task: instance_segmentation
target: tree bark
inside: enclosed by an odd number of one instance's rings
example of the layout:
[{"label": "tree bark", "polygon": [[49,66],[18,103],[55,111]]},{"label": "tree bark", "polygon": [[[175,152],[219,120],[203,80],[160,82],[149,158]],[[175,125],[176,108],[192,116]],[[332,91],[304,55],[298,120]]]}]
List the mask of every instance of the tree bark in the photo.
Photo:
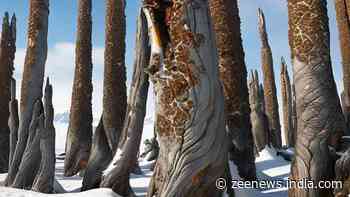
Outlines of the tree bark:
[{"label": "tree bark", "polygon": [[21,91],[20,112],[20,116],[19,135],[17,144],[12,163],[5,181],[5,185],[11,185],[17,173],[26,145],[28,135],[29,125],[31,121],[31,117],[33,113],[34,103],[42,97],[42,90],[45,68],[45,64],[47,56],[47,40],[48,26],[49,4],[49,0],[30,0],[30,8],[28,28],[28,43],[23,74]]},{"label": "tree bark", "polygon": [[350,168],[349,170],[350,162],[350,149],[348,149],[348,150],[344,152],[340,158],[336,161],[335,170],[336,179],[337,181],[341,181],[343,183],[343,187],[341,188],[335,188],[334,193],[336,197],[347,197],[350,193]]},{"label": "tree bark", "polygon": [[295,86],[293,83],[291,87],[292,89],[292,121],[293,129],[292,127],[293,133],[294,144],[292,144],[292,145],[294,148],[297,140],[297,118],[296,101],[296,97]]},{"label": "tree bark", "polygon": [[44,106],[45,120],[43,126],[38,128],[38,133],[40,140],[40,144],[41,160],[40,167],[36,176],[31,190],[43,193],[53,193],[54,191],[55,164],[56,157],[55,154],[55,130],[53,122],[54,116],[54,109],[52,103],[52,87],[48,78],[47,80],[45,90],[45,98],[44,96],[45,101]]},{"label": "tree bark", "polygon": [[8,124],[9,115],[9,103],[11,99],[11,80],[14,68],[14,60],[16,48],[15,44],[16,40],[15,23],[16,19],[13,16],[10,23],[7,11],[3,20],[1,36],[0,47],[0,89],[1,87],[0,96],[0,133],[0,174],[8,171],[9,158],[10,146],[10,132]]},{"label": "tree bark", "polygon": [[16,98],[16,83],[15,79],[12,78],[11,81],[11,100],[9,104],[10,114],[9,120],[10,138],[10,144],[9,163],[9,168],[12,164],[12,163],[14,152],[15,151],[18,138],[18,128],[19,124],[18,109],[18,102]]},{"label": "tree bark", "polygon": [[211,197],[219,196],[223,193],[215,188],[215,179],[225,175],[225,167],[228,161],[227,150],[228,152],[228,138],[225,129],[224,104],[223,93],[219,78],[218,64],[214,33],[211,24],[208,2],[207,0],[180,1],[173,1],[169,4],[163,1],[159,2],[150,0],[144,2],[144,11],[149,25],[152,49],[149,71],[156,94],[156,120],[155,127],[159,141],[160,151],[149,191],[147,196],[165,196],[169,197],[178,196],[190,197],[194,196]]},{"label": "tree bark", "polygon": [[35,107],[33,113],[32,121],[30,125],[28,138],[26,147],[17,173],[12,186],[16,188],[27,189],[31,188],[36,175],[40,166],[41,155],[40,150],[40,138],[39,131],[44,123],[44,116],[42,113],[42,103],[40,99],[35,103]]},{"label": "tree bark", "polygon": [[210,0],[209,2],[212,20],[216,36],[216,40],[218,52],[219,73],[223,86],[225,101],[225,114],[227,132],[232,139],[232,145],[234,150],[231,150],[233,160],[237,166],[240,176],[247,180],[252,180],[256,179],[256,173],[254,151],[254,144],[252,135],[250,115],[249,99],[247,83],[247,75],[246,66],[244,60],[244,54],[240,30],[240,20],[237,0]]},{"label": "tree bark", "polygon": [[[293,74],[295,86],[298,121],[298,133],[295,150],[295,158],[292,164],[290,180],[297,180],[305,179],[314,181],[316,184],[322,180],[332,180],[334,165],[329,153],[328,142],[328,137],[333,135],[334,143],[338,142],[337,137],[343,133],[345,126],[340,104],[337,94],[337,90],[333,76],[330,55],[330,40],[327,11],[327,0],[321,0],[317,1],[309,0],[288,0],[289,24],[289,42],[291,50],[293,65]],[[291,188],[289,191],[289,196],[294,197],[333,196],[329,189],[312,188]]]},{"label": "tree bark", "polygon": [[281,86],[282,100],[283,118],[284,134],[285,142],[287,147],[293,147],[294,145],[294,133],[292,123],[292,96],[290,80],[288,72],[287,65],[283,57],[282,56],[281,63],[281,74],[280,72]]},{"label": "tree bark", "polygon": [[258,75],[252,72],[251,76],[251,80],[249,83],[249,90],[250,104],[251,112],[250,117],[251,115],[252,129],[256,156],[262,149],[266,148],[265,147],[268,143],[268,127],[266,127],[264,112],[262,110],[262,104],[263,106],[262,98],[260,95],[260,87]]},{"label": "tree bark", "polygon": [[89,158],[92,140],[92,107],[91,103],[92,95],[92,45],[91,41],[92,27],[91,8],[92,4],[91,0],[79,0],[79,6],[76,48],[76,63],[74,80],[70,113],[70,119],[66,142],[66,154],[64,166],[64,176],[72,176],[78,173],[80,170],[85,169]]},{"label": "tree bark", "polygon": [[125,8],[126,3],[125,0],[107,0],[106,3],[106,30],[106,39],[105,43],[106,47],[105,52],[104,90],[103,103],[103,124],[107,139],[112,152],[116,152],[123,127],[126,111],[127,101],[126,86],[125,51],[125,35],[126,31]]},{"label": "tree bark", "polygon": [[259,31],[261,39],[262,44],[261,51],[262,67],[264,80],[263,80],[265,108],[269,123],[269,129],[272,136],[271,141],[273,146],[278,149],[282,147],[281,134],[280,122],[278,106],[278,102],[276,93],[276,89],[274,73],[272,53],[268,40],[266,29],[265,17],[263,12],[260,8],[258,12],[259,24]]},{"label": "tree bark", "polygon": [[[350,10],[349,5],[350,7],[350,1],[346,0],[335,0],[336,17],[338,26],[342,60],[343,72],[344,97],[343,102],[344,106],[343,107],[344,111],[343,111],[347,127],[347,130],[349,130],[350,118],[350,19],[348,11]],[[346,132],[349,134],[349,131]]]},{"label": "tree bark", "polygon": [[110,187],[117,193],[123,196],[128,196],[133,193],[129,183],[129,177],[137,161],[137,157],[141,140],[144,120],[146,112],[146,107],[149,83],[148,79],[148,75],[145,71],[145,68],[149,65],[150,50],[147,32],[146,20],[141,11],[138,21],[138,25],[136,45],[136,56],[131,87],[128,102],[128,109],[123,133],[127,133],[127,139],[123,147],[121,156],[115,165],[113,170],[105,176],[101,184],[101,187]]}]

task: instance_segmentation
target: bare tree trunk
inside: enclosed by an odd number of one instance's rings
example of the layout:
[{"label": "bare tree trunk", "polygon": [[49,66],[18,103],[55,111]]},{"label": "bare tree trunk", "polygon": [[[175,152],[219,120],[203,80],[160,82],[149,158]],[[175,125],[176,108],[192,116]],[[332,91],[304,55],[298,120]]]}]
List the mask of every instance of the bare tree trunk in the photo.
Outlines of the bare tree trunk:
[{"label": "bare tree trunk", "polygon": [[85,169],[89,158],[92,140],[92,107],[91,103],[92,95],[92,46],[91,39],[92,27],[91,8],[92,4],[91,0],[79,0],[79,8],[77,33],[76,48],[76,63],[74,80],[70,113],[70,119],[66,142],[66,154],[64,166],[64,176],[72,176],[78,173],[80,170]]},{"label": "bare tree trunk", "polygon": [[343,69],[343,77],[344,93],[343,102],[344,106],[343,107],[344,111],[343,111],[345,118],[345,119],[348,131],[349,130],[350,118],[350,19],[348,11],[350,10],[350,1],[346,0],[335,0],[334,3],[335,3],[336,15],[339,33],[339,37],[341,48],[342,61]]},{"label": "bare tree trunk", "polygon": [[225,129],[224,104],[223,93],[219,78],[214,32],[211,25],[208,1],[198,0],[189,1],[179,0],[168,4],[164,2],[145,1],[143,6],[149,27],[152,46],[152,51],[149,71],[156,93],[156,123],[155,127],[159,141],[160,151],[148,195],[165,197],[182,196],[190,197],[195,196],[209,197],[221,196],[222,192],[215,189],[215,182],[217,178],[225,175],[225,167],[228,161],[227,150],[228,152],[228,138]]},{"label": "bare tree trunk", "polygon": [[[288,0],[289,24],[289,39],[293,63],[293,69],[295,86],[298,121],[298,132],[297,136],[295,158],[292,164],[290,180],[311,180],[317,183],[322,180],[332,180],[334,165],[329,153],[328,142],[328,137],[331,135],[339,139],[345,128],[345,126],[335,83],[333,76],[330,55],[330,46],[329,31],[327,11],[327,0],[321,0],[317,1],[309,0]],[[305,197],[332,196],[332,191],[328,189],[312,188],[298,188],[294,187],[289,190],[289,196]]]},{"label": "bare tree trunk", "polygon": [[138,21],[138,25],[136,45],[136,58],[135,62],[131,88],[128,100],[128,109],[123,133],[127,133],[127,139],[123,147],[121,158],[117,162],[113,170],[105,176],[101,184],[101,187],[110,187],[117,193],[124,196],[130,195],[133,193],[130,186],[129,181],[130,174],[136,162],[142,135],[144,118],[146,113],[146,107],[149,83],[148,80],[148,76],[144,69],[149,65],[150,50],[147,32],[146,20],[141,11]]},{"label": "bare tree trunk", "polygon": [[31,121],[34,105],[35,102],[42,97],[42,90],[45,68],[45,64],[47,56],[47,40],[48,26],[49,4],[49,0],[30,0],[30,9],[28,29],[28,43],[23,74],[21,91],[20,112],[20,116],[19,135],[17,144],[12,163],[5,181],[5,185],[11,185],[16,175],[25,149],[28,136],[29,125]]},{"label": "bare tree trunk", "polygon": [[39,170],[35,178],[33,183],[32,190],[43,193],[53,193],[54,191],[55,164],[55,158],[56,160],[55,151],[55,130],[53,122],[54,116],[54,111],[52,103],[52,87],[50,83],[48,78],[47,80],[45,90],[45,98],[44,96],[45,101],[44,105],[45,121],[43,127],[38,127],[38,135],[40,138],[40,143],[41,161]]},{"label": "bare tree trunk", "polygon": [[268,41],[268,35],[267,37],[265,18],[263,13],[260,8],[258,12],[259,22],[259,29],[262,45],[261,52],[262,66],[264,81],[263,80],[264,88],[264,97],[266,114],[268,118],[269,122],[269,126],[272,139],[272,145],[276,148],[282,148],[281,133],[280,122],[278,106],[278,102],[276,93],[276,89],[274,73],[272,53]]},{"label": "bare tree trunk", "polygon": [[294,142],[292,145],[294,148],[297,140],[297,117],[296,102],[296,98],[295,87],[294,82],[291,87],[292,87],[292,121],[293,129],[292,127],[293,133],[293,140],[294,138],[293,142]]},{"label": "bare tree trunk", "polygon": [[125,12],[125,0],[107,0],[106,3],[107,10],[106,17],[106,36],[105,67],[104,89],[103,106],[103,124],[107,139],[112,152],[116,152],[123,127],[127,104],[125,63],[125,33],[126,29]]},{"label": "bare tree trunk", "polygon": [[40,166],[41,155],[40,150],[40,139],[39,130],[44,123],[44,117],[42,114],[43,109],[42,108],[42,103],[39,99],[35,104],[35,109],[34,107],[33,115],[29,130],[29,134],[26,147],[17,173],[12,186],[16,188],[27,189],[31,188],[36,175],[38,170]]},{"label": "bare tree trunk", "polygon": [[259,93],[260,95],[259,79],[256,71],[255,73],[252,72],[251,76],[251,80],[249,84],[249,94],[250,100],[251,112],[250,116],[251,116],[252,127],[253,137],[255,146],[255,150],[256,156],[268,143],[268,127],[266,127],[264,112],[262,110],[262,104],[263,106],[262,98],[264,97],[260,97]]},{"label": "bare tree trunk", "polygon": [[16,41],[16,22],[15,16],[13,16],[10,23],[7,11],[3,20],[1,36],[0,47],[0,89],[1,87],[0,96],[0,144],[0,174],[8,171],[9,158],[10,148],[10,130],[8,124],[8,120],[10,115],[9,108],[9,103],[11,99],[11,80],[14,68],[14,62],[16,47],[15,43]]},{"label": "bare tree trunk", "polygon": [[9,104],[10,114],[9,120],[10,138],[10,144],[9,163],[9,167],[12,165],[13,155],[16,148],[16,146],[18,138],[18,128],[19,124],[18,109],[18,102],[16,98],[16,83],[15,79],[12,78],[11,81],[11,100]]},{"label": "bare tree trunk", "polygon": [[281,63],[281,71],[280,75],[281,81],[282,103],[283,111],[283,116],[284,136],[286,144],[287,147],[291,147],[294,146],[294,133],[292,123],[292,96],[290,80],[288,72],[287,65],[283,57],[282,56]]},{"label": "bare tree trunk", "polygon": [[336,161],[335,170],[336,180],[338,181],[342,181],[343,187],[337,188],[335,188],[334,193],[336,197],[347,197],[350,193],[350,168],[349,170],[350,162],[350,149],[348,149],[348,150],[344,152],[342,156]]},{"label": "bare tree trunk", "polygon": [[210,0],[209,2],[213,25],[215,31],[219,62],[219,68],[220,78],[223,84],[223,87],[225,99],[225,113],[226,125],[229,134],[232,139],[232,145],[231,156],[238,168],[240,176],[245,179],[250,180],[256,179],[255,159],[253,145],[254,147],[251,126],[249,100],[247,82],[247,75],[246,66],[244,60],[244,54],[240,30],[240,20],[237,0]]}]

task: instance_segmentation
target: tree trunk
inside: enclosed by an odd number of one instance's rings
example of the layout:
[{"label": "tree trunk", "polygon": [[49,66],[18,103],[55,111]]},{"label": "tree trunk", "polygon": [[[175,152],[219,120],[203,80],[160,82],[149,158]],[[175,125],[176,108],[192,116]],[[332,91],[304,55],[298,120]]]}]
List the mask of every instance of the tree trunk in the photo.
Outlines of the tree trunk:
[{"label": "tree trunk", "polygon": [[343,187],[341,188],[336,188],[334,192],[335,196],[338,197],[347,197],[350,193],[350,168],[349,170],[350,162],[350,149],[348,149],[348,150],[344,152],[342,156],[336,161],[335,170],[336,179],[337,181],[341,181],[343,183]]},{"label": "tree trunk", "polygon": [[294,82],[292,86],[291,85],[292,91],[292,121],[293,129],[292,127],[293,133],[293,140],[294,138],[293,142],[294,142],[292,145],[294,148],[297,140],[297,118],[296,101],[296,95]]},{"label": "tree trunk", "polygon": [[225,111],[226,127],[228,130],[229,135],[232,139],[232,145],[234,150],[231,150],[232,158],[237,166],[240,176],[247,180],[252,180],[256,179],[255,159],[253,146],[254,146],[251,127],[249,100],[247,82],[247,75],[246,66],[244,60],[244,54],[240,30],[240,20],[237,0],[209,0],[210,9],[214,27],[218,52],[219,70],[220,78],[223,84],[224,95],[225,99]]},{"label": "tree trunk", "polygon": [[35,178],[32,188],[33,191],[44,193],[53,193],[54,191],[55,164],[55,158],[56,160],[55,151],[55,130],[53,122],[54,116],[54,111],[52,103],[52,87],[47,78],[45,90],[45,104],[44,102],[45,121],[43,127],[38,127],[38,134],[40,138],[40,143],[41,161],[39,170]]},{"label": "tree trunk", "polygon": [[259,22],[259,29],[262,45],[261,52],[262,66],[264,81],[263,79],[264,89],[264,97],[266,114],[268,118],[269,122],[269,129],[272,136],[271,141],[273,146],[278,149],[282,147],[281,134],[280,122],[278,106],[278,102],[276,93],[276,89],[274,73],[272,53],[268,40],[268,35],[267,37],[265,18],[263,13],[260,8],[258,12]]},{"label": "tree trunk", "polygon": [[91,153],[86,171],[84,177],[82,191],[98,187],[101,181],[102,172],[107,168],[117,150],[122,131],[127,103],[126,89],[125,80],[126,82],[125,63],[125,10],[125,4],[124,0],[120,1],[116,0],[108,0],[106,5],[107,9],[106,13],[106,39],[105,43],[106,47],[105,54],[104,92],[103,103],[103,115],[93,137],[93,143]]},{"label": "tree trunk", "polygon": [[19,135],[17,144],[12,163],[5,181],[5,185],[11,185],[16,175],[25,149],[28,136],[29,125],[31,121],[35,102],[42,97],[42,90],[45,68],[45,64],[47,56],[47,40],[48,26],[49,4],[49,0],[30,0],[30,8],[28,28],[28,43],[23,74],[21,91],[20,112],[20,116]]},{"label": "tree trunk", "polygon": [[293,147],[294,145],[294,137],[293,139],[294,133],[292,123],[292,96],[290,80],[288,72],[287,65],[283,57],[282,56],[281,63],[281,74],[280,72],[281,86],[282,99],[283,119],[284,135],[286,146],[289,147]]},{"label": "tree trunk", "polygon": [[148,80],[148,76],[144,69],[149,65],[150,50],[147,32],[146,20],[143,14],[140,14],[138,21],[138,25],[136,45],[136,58],[135,62],[131,88],[128,100],[128,109],[123,133],[127,133],[127,139],[123,147],[121,156],[115,165],[114,169],[104,177],[104,179],[101,184],[101,187],[110,187],[117,193],[123,196],[127,196],[133,193],[132,192],[129,182],[130,174],[137,161],[137,156],[141,140],[144,120],[146,112],[146,107],[149,83]]},{"label": "tree trunk", "polygon": [[16,176],[12,185],[13,187],[17,188],[26,189],[31,188],[36,175],[38,170],[40,166],[41,155],[40,150],[40,138],[39,131],[44,123],[44,117],[42,113],[42,103],[39,99],[35,104],[35,109],[34,107],[33,115],[29,130],[29,134],[26,147]]},{"label": "tree trunk", "polygon": [[125,0],[106,0],[107,7],[106,22],[105,61],[104,95],[103,100],[103,124],[107,139],[112,152],[116,152],[124,121],[127,103],[126,85],[125,56],[125,33],[126,29],[125,12]]},{"label": "tree trunk", "polygon": [[64,166],[64,176],[72,176],[76,174],[81,170],[85,168],[89,158],[92,140],[92,107],[91,103],[92,95],[92,50],[91,35],[92,31],[91,4],[91,0],[79,0],[79,8],[76,47],[76,63],[74,80],[70,113],[70,119],[66,142],[66,154]]},{"label": "tree trunk", "polygon": [[11,100],[9,104],[10,114],[9,120],[10,138],[10,144],[9,163],[9,168],[12,164],[12,163],[14,152],[15,151],[18,138],[18,128],[19,124],[18,109],[18,102],[16,98],[16,83],[15,79],[12,78],[11,81]]},{"label": "tree trunk", "polygon": [[[334,165],[329,153],[328,142],[328,136],[334,136],[334,142],[338,142],[335,137],[339,137],[344,130],[345,126],[335,83],[333,76],[330,55],[330,46],[329,31],[327,11],[327,0],[321,0],[317,1],[309,0],[288,0],[289,24],[289,39],[293,63],[293,74],[295,84],[298,121],[298,132],[297,136],[295,158],[292,164],[290,180],[300,180],[305,179],[314,181],[316,183],[323,180],[332,180]],[[295,197],[333,196],[331,190],[316,188],[311,189],[299,188],[291,188],[288,196]]]},{"label": "tree trunk", "polygon": [[255,150],[256,156],[268,143],[268,129],[269,129],[264,122],[265,120],[266,122],[262,108],[263,102],[262,102],[259,91],[260,90],[259,83],[258,75],[252,72],[252,75],[251,80],[249,84],[249,91],[251,114],[250,113],[251,118],[252,126],[253,137],[255,146]]},{"label": "tree trunk", "polygon": [[224,102],[222,89],[220,83],[214,33],[211,24],[208,1],[190,1],[178,0],[171,3],[148,1],[144,1],[144,10],[150,30],[152,49],[149,71],[156,94],[156,120],[155,127],[159,141],[160,152],[152,179],[152,184],[148,192],[148,196],[165,196],[169,197],[178,196],[190,197],[195,196],[209,197],[221,196],[222,192],[215,188],[216,179],[225,175],[225,167],[228,161],[228,137],[225,131]]},{"label": "tree trunk", "polygon": [[347,130],[349,130],[350,118],[350,19],[348,11],[350,10],[349,5],[350,7],[350,1],[346,0],[335,0],[336,17],[338,26],[339,33],[339,37],[341,48],[342,61],[343,69],[343,77],[344,93],[343,102],[344,106],[343,107],[344,111],[343,111],[347,127]]},{"label": "tree trunk", "polygon": [[10,132],[8,124],[9,115],[9,103],[11,99],[11,80],[14,68],[14,60],[16,48],[15,44],[16,40],[15,23],[15,17],[12,18],[11,23],[9,21],[9,16],[7,11],[3,20],[1,36],[0,47],[0,89],[1,87],[0,96],[0,133],[0,174],[8,171],[9,158],[10,148]]}]

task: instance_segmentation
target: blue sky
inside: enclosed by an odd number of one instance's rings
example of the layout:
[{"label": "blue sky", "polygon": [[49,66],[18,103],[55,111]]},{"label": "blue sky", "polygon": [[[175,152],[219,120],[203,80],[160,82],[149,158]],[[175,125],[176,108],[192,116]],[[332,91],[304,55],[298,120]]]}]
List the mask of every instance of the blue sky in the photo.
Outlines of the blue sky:
[{"label": "blue sky", "polygon": [[[74,60],[74,45],[76,33],[77,4],[77,0],[50,0],[50,16],[48,41],[49,47],[49,52],[46,70],[46,74],[51,77],[54,87],[54,103],[57,112],[68,111],[70,103],[71,90],[73,82]],[[279,75],[280,57],[285,56],[290,66],[290,55],[288,41],[288,24],[286,1],[282,0],[239,0],[240,14],[242,23],[241,27],[246,57],[245,58],[248,69],[258,68],[260,71],[260,42],[257,30],[257,10],[260,6],[265,12],[270,43],[273,54],[277,88],[280,96]],[[93,0],[93,41],[94,53],[93,57],[94,65],[93,77],[94,87],[93,102],[94,114],[101,114],[102,94],[103,66],[104,30],[104,21],[105,9],[104,0]],[[17,23],[18,35],[16,61],[15,59],[17,84],[19,87],[20,82],[25,52],[26,42],[27,20],[29,8],[29,0],[0,0],[0,15],[7,11],[11,14],[15,12],[17,16],[18,25]],[[126,61],[128,76],[130,80],[132,71],[134,48],[136,25],[136,17],[138,10],[139,1],[135,0],[127,0],[127,7],[126,11],[127,21],[127,50]],[[331,49],[334,74],[340,90],[342,85],[341,63],[338,36],[333,1],[329,1],[328,10],[330,20],[331,40]],[[94,116],[98,119],[97,115]]]}]

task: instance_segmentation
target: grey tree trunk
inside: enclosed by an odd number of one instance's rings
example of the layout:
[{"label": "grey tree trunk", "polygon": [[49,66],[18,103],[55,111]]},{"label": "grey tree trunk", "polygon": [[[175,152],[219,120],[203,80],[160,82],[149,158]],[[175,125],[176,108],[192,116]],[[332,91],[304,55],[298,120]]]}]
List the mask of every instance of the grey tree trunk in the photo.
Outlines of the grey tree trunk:
[{"label": "grey tree trunk", "polygon": [[250,102],[251,114],[250,114],[252,125],[252,129],[255,148],[255,154],[258,155],[258,154],[268,143],[268,129],[269,129],[266,125],[265,121],[267,121],[265,118],[264,112],[262,110],[263,101],[259,91],[260,89],[259,79],[256,71],[254,74],[252,71],[251,78],[251,79],[249,83],[249,92]]},{"label": "grey tree trunk", "polygon": [[[330,157],[328,145],[328,137],[333,136],[335,144],[339,141],[337,139],[344,131],[345,125],[335,83],[333,76],[330,55],[330,46],[329,31],[327,11],[327,0],[321,0],[317,1],[309,0],[288,0],[289,26],[289,42],[291,50],[293,65],[293,74],[295,86],[298,121],[298,130],[295,150],[295,158],[292,164],[290,180],[296,180],[307,179],[317,182],[324,180],[333,180],[332,174],[334,167],[333,161]],[[332,190],[316,188],[311,189],[291,188],[289,191],[289,196],[305,197],[332,196]]]},{"label": "grey tree trunk", "polygon": [[293,147],[294,147],[297,140],[297,117],[296,102],[296,98],[295,87],[294,82],[291,87],[292,87],[292,115],[293,135],[294,142]]},{"label": "grey tree trunk", "polygon": [[156,118],[155,127],[159,141],[160,151],[155,170],[147,196],[171,197],[176,196],[190,197],[195,196],[209,197],[221,196],[222,192],[215,188],[216,179],[225,175],[225,170],[228,160],[227,152],[228,148],[228,138],[225,128],[224,106],[223,91],[220,83],[214,33],[211,24],[208,2],[207,0],[196,0],[190,1],[178,0],[168,4],[162,1],[156,6],[150,6],[148,1],[144,2],[144,10],[148,24],[151,30],[150,34],[152,46],[152,51],[149,70],[156,94]]},{"label": "grey tree trunk", "polygon": [[19,124],[18,109],[18,102],[16,98],[16,83],[15,79],[12,78],[11,81],[11,100],[9,104],[10,114],[9,120],[10,138],[10,144],[9,163],[9,168],[12,164],[12,163],[14,152],[15,151],[18,138],[18,128]]},{"label": "grey tree trunk", "polygon": [[258,12],[259,24],[259,30],[262,44],[261,51],[262,66],[263,74],[264,93],[265,111],[269,121],[269,128],[271,135],[271,139],[272,145],[276,148],[281,148],[282,146],[280,122],[278,106],[278,102],[276,93],[276,89],[274,73],[272,53],[268,40],[268,35],[267,37],[265,18],[263,13],[260,8]]},{"label": "grey tree trunk", "polygon": [[49,4],[49,0],[30,0],[30,8],[28,28],[28,40],[22,82],[20,108],[20,122],[17,146],[13,156],[13,160],[4,184],[8,186],[12,185],[19,167],[26,145],[28,136],[28,132],[33,112],[34,105],[37,100],[41,99],[45,68],[45,64],[47,56],[47,40],[48,26]]},{"label": "grey tree trunk", "polygon": [[71,105],[69,126],[66,141],[66,155],[64,165],[64,176],[72,176],[76,174],[81,170],[86,168],[89,158],[92,140],[92,106],[91,102],[92,96],[92,46],[91,40],[92,28],[92,19],[91,14],[92,4],[91,0],[79,0],[78,11],[78,19],[76,47],[75,71]]},{"label": "grey tree trunk", "polygon": [[244,54],[240,30],[240,20],[237,0],[210,0],[209,2],[213,25],[215,31],[218,54],[220,80],[222,80],[225,99],[225,114],[227,132],[232,139],[232,148],[230,151],[231,157],[237,166],[240,176],[247,180],[252,180],[256,179],[256,173],[254,151],[254,144],[252,134],[250,115],[249,99],[247,83],[247,75],[246,66],[244,60]]},{"label": "grey tree trunk", "polygon": [[48,78],[47,80],[45,89],[44,106],[45,120],[43,125],[38,124],[42,127],[38,127],[38,134],[40,138],[40,144],[41,160],[40,167],[33,183],[32,190],[43,193],[53,193],[54,191],[55,164],[56,157],[55,154],[55,130],[53,122],[54,118],[54,109],[52,103],[52,87],[50,83]]},{"label": "grey tree trunk", "polygon": [[41,155],[40,150],[40,138],[39,131],[44,123],[44,118],[41,99],[35,103],[35,107],[34,109],[32,119],[29,130],[29,134],[26,147],[17,173],[12,186],[16,188],[26,189],[31,188],[36,175],[40,166]]},{"label": "grey tree trunk", "polygon": [[144,120],[146,112],[146,107],[149,83],[148,79],[148,75],[145,71],[145,69],[149,64],[150,50],[147,32],[147,26],[145,17],[141,11],[138,19],[136,47],[136,59],[134,65],[133,77],[128,101],[128,109],[123,133],[127,133],[127,140],[126,140],[122,150],[122,155],[115,165],[114,169],[104,177],[100,187],[108,187],[113,189],[118,194],[125,196],[132,195],[132,190],[129,183],[129,177],[137,161],[137,157],[141,140]]},{"label": "grey tree trunk", "polygon": [[348,150],[344,152],[340,158],[336,161],[335,170],[336,179],[337,181],[341,181],[343,185],[342,186],[344,187],[335,188],[334,193],[336,197],[347,197],[350,193],[350,168],[349,170],[350,162],[350,149],[348,149]]},{"label": "grey tree trunk", "polygon": [[292,122],[292,94],[290,80],[287,65],[283,57],[282,56],[281,63],[281,72],[280,74],[282,99],[283,119],[284,134],[285,142],[287,147],[293,147],[295,143],[294,136],[294,132]]},{"label": "grey tree trunk", "polygon": [[336,12],[336,16],[338,27],[339,33],[339,37],[341,48],[342,61],[343,71],[343,81],[344,89],[343,106],[344,112],[343,110],[348,131],[347,134],[349,134],[350,118],[350,19],[348,11],[350,10],[349,5],[350,7],[350,1],[346,0],[334,0]]},{"label": "grey tree trunk", "polygon": [[14,68],[14,62],[16,47],[15,43],[16,41],[16,31],[15,16],[13,16],[10,23],[7,11],[3,20],[1,36],[0,47],[0,89],[1,87],[0,96],[0,158],[0,174],[8,171],[9,158],[10,150],[10,130],[8,124],[8,120],[10,115],[9,108],[9,103],[11,99],[11,80]]}]

